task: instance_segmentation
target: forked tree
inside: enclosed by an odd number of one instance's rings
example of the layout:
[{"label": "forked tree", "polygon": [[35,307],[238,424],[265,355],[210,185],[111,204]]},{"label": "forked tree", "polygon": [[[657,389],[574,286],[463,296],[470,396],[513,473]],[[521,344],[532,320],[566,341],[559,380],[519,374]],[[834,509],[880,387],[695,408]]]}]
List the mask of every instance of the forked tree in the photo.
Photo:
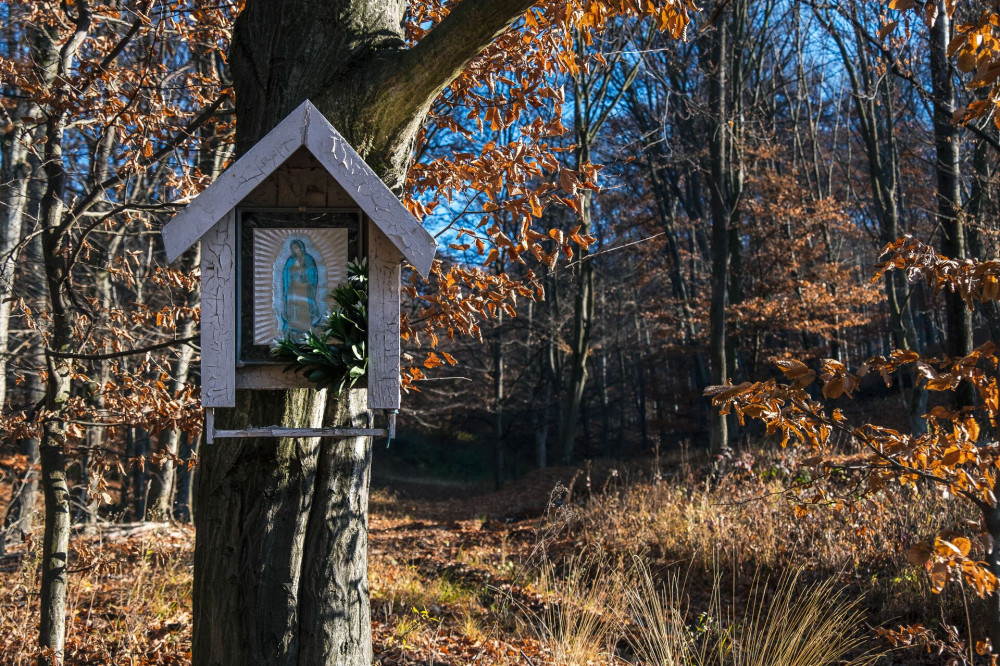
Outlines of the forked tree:
[{"label": "forked tree", "polygon": [[[245,663],[292,664],[370,664],[372,659],[367,573],[367,512],[370,447],[367,439],[321,440],[243,440],[207,447],[200,461],[197,494],[193,652],[195,664]],[[408,49],[403,19],[408,5],[400,0],[351,0],[332,2],[249,0],[235,25],[230,55],[237,110],[237,153],[242,154],[304,100],[310,99],[392,189],[401,195],[416,139],[434,101],[466,66],[535,2],[531,0],[464,0]],[[220,411],[217,418],[224,428],[252,423],[303,426],[324,418],[329,426],[356,422],[364,417],[358,392],[334,398],[317,391],[237,392],[237,408]],[[669,3],[657,7],[657,17],[687,19]],[[625,3],[614,11],[644,8],[652,3]],[[571,11],[564,5],[550,3],[564,15]]]}]

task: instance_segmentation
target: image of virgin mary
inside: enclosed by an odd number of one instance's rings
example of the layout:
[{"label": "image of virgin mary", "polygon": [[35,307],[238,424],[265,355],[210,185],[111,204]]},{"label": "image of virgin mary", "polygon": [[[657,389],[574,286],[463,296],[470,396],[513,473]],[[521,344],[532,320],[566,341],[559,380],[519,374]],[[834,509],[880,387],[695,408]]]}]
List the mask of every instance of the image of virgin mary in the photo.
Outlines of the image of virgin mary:
[{"label": "image of virgin mary", "polygon": [[282,289],[281,330],[283,336],[302,336],[321,323],[322,315],[317,297],[319,278],[319,273],[315,259],[306,249],[305,243],[298,239],[293,239],[290,244],[291,254],[285,263],[282,273]]}]

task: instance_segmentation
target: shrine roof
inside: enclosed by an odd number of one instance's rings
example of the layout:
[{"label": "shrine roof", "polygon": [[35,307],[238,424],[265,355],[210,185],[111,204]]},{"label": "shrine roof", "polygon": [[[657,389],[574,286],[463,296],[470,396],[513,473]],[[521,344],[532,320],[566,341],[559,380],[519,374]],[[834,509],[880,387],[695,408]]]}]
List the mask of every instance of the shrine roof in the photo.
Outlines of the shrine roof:
[{"label": "shrine roof", "polygon": [[313,104],[306,100],[226,170],[208,187],[172,218],[161,230],[168,261],[173,262],[243,200],[298,149],[304,147],[340,185],[419,273],[427,276],[436,250],[435,240]]}]

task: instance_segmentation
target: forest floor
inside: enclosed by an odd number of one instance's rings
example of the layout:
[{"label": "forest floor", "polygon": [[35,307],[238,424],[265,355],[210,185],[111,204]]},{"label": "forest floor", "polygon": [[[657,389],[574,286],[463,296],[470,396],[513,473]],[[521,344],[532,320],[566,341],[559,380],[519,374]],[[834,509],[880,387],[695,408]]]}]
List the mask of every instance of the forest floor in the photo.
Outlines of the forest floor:
[{"label": "forest floor", "polygon": [[[919,623],[946,641],[885,654],[879,664],[962,664],[963,639],[979,631],[978,602],[955,587],[935,596],[922,573],[905,562],[907,544],[968,518],[957,505],[911,487],[850,509],[802,508],[780,492],[802,478],[793,459],[774,453],[743,454],[707,464],[677,453],[671,460],[624,466],[607,464],[537,471],[499,491],[442,500],[440,489],[405,483],[373,491],[371,503],[370,573],[375,660],[384,666],[483,664],[761,664],[865,663],[864,652],[886,652],[891,645],[877,630]],[[169,524],[107,525],[79,532],[72,546],[67,664],[185,664],[190,658],[193,529]],[[0,558],[0,664],[34,664],[37,623],[38,537]],[[820,655],[800,661],[774,657],[781,642],[807,644]],[[650,654],[651,646],[667,644],[683,657]],[[754,649],[771,655],[755,662]]]}]

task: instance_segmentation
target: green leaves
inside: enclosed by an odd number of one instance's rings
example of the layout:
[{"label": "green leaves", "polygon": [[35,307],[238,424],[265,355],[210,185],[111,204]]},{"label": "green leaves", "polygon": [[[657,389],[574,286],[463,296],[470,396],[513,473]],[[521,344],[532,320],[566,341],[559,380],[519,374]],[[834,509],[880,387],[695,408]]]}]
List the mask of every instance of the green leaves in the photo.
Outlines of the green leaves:
[{"label": "green leaves", "polygon": [[275,359],[288,363],[285,370],[291,372],[300,372],[319,388],[330,388],[339,393],[353,385],[366,374],[368,358],[367,352],[368,298],[368,267],[366,261],[358,263],[350,262],[347,266],[348,278],[346,283],[338,286],[331,294],[338,307],[327,318],[321,335],[311,332],[299,339],[287,338],[277,341],[270,351]]}]

